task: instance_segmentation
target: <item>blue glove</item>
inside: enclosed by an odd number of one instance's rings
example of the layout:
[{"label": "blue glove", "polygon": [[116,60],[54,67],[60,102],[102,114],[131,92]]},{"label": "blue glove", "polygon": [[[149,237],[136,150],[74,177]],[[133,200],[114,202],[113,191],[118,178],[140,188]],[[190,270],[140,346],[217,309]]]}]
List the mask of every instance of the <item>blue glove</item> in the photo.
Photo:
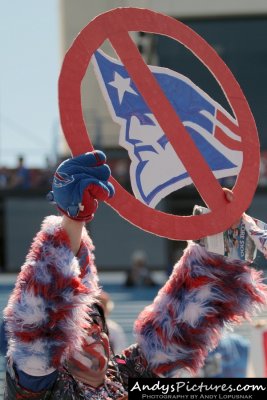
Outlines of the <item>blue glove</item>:
[{"label": "blue glove", "polygon": [[48,199],[55,202],[61,211],[72,219],[80,221],[89,221],[93,219],[96,210],[98,206],[98,200],[104,201],[110,198],[114,195],[114,187],[108,180],[111,174],[110,168],[106,163],[106,157],[104,153],[100,151],[94,151],[72,158],[68,159],[61,163],[57,169],[54,175],[52,186],[53,191],[48,194]]}]

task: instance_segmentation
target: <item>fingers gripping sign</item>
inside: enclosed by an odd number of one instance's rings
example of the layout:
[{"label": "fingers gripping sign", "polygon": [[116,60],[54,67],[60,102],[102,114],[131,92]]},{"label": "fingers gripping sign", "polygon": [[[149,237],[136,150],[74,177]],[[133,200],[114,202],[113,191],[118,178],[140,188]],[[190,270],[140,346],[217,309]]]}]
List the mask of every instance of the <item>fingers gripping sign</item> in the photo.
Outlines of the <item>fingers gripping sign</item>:
[{"label": "fingers gripping sign", "polygon": [[[124,190],[115,180],[111,178],[116,190],[116,195],[107,201],[118,213],[132,223],[147,231],[176,240],[196,239],[222,231],[232,225],[248,207],[252,199],[257,183],[259,168],[259,146],[257,132],[254,120],[245,98],[238,84],[229,70],[213,49],[196,33],[175,19],[145,9],[121,8],[112,10],[97,17],[83,29],[67,53],[63,63],[59,81],[59,101],[62,126],[73,155],[78,155],[93,148],[83,120],[80,91],[82,80],[92,56],[106,39],[110,41],[128,74],[124,79],[131,79],[133,84],[127,88],[131,95],[140,94],[157,124],[166,137],[164,145],[168,142],[172,149],[174,158],[182,164],[188,177],[195,185],[211,212],[200,216],[176,216],[164,213],[147,206],[150,200],[144,204]],[[234,138],[239,137],[239,142],[226,138],[226,144],[235,142],[231,149],[242,153],[242,161],[236,184],[233,190],[235,196],[233,202],[228,202],[216,178],[213,167],[200,151],[186,122],[177,112],[174,103],[167,98],[164,91],[155,76],[143,60],[129,35],[128,31],[144,31],[169,36],[181,43],[194,53],[206,66],[215,77],[221,87],[235,115]],[[222,109],[218,107],[217,113],[221,125],[226,118]],[[201,116],[212,120],[212,115],[207,109]],[[222,136],[222,132],[218,129],[216,134],[218,138]],[[119,93],[119,100],[123,101],[123,93]],[[114,76],[113,86],[117,83]]]},{"label": "fingers gripping sign", "polygon": [[64,161],[57,169],[53,180],[52,187],[53,191],[50,194],[50,199],[55,201],[60,210],[71,218],[80,221],[91,221],[98,206],[98,201],[105,201],[113,196],[114,192],[114,187],[108,180],[110,177],[110,169],[106,163],[106,158],[103,152],[99,151],[93,151]]}]

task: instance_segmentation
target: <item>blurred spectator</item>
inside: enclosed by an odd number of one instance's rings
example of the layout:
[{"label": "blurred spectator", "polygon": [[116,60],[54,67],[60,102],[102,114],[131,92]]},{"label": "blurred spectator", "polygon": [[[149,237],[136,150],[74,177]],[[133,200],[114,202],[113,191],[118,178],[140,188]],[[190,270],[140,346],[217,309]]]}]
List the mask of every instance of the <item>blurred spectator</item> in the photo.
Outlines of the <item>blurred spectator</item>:
[{"label": "blurred spectator", "polygon": [[129,164],[128,160],[122,159],[119,160],[117,160],[114,164],[113,171],[112,169],[113,173],[114,176],[123,187],[127,186],[127,185],[129,181]]},{"label": "blurred spectator", "polygon": [[261,152],[260,165],[260,173],[259,182],[259,186],[266,187],[267,185],[267,151],[263,151]]},{"label": "blurred spectator", "polygon": [[111,347],[115,355],[116,354],[120,354],[122,350],[124,350],[127,346],[127,342],[125,333],[122,327],[116,322],[108,317],[114,307],[114,304],[110,297],[108,293],[104,291],[101,291],[99,298],[100,301],[103,307],[105,317],[108,328]]},{"label": "blurred spectator", "polygon": [[55,168],[54,164],[52,164],[50,160],[47,156],[45,162],[45,167],[42,169],[32,169],[30,170],[31,176],[31,188],[41,188],[49,190],[51,186],[54,168]]},{"label": "blurred spectator", "polygon": [[249,360],[250,344],[248,340],[237,334],[231,333],[223,336],[217,347],[210,353],[207,358],[204,366],[202,370],[202,376],[206,377],[221,378],[231,378],[246,377],[248,376]]},{"label": "blurred spectator", "polygon": [[149,270],[147,266],[147,257],[145,252],[141,250],[136,250],[132,255],[132,264],[130,269],[127,273],[125,284],[125,285],[129,287],[134,286],[155,286],[156,284],[152,278]]},{"label": "blurred spectator", "polygon": [[252,369],[256,377],[262,377],[267,378],[267,319],[261,319],[256,321],[252,322],[251,339],[251,359]]},{"label": "blurred spectator", "polygon": [[7,187],[8,183],[8,172],[6,168],[4,167],[0,167],[0,189],[5,189]]},{"label": "blurred spectator", "polygon": [[1,356],[6,357],[7,349],[7,339],[5,329],[5,325],[3,320],[1,320],[0,325],[0,355],[3,355]]},{"label": "blurred spectator", "polygon": [[43,184],[51,186],[50,185],[52,184],[53,174],[54,176],[55,165],[48,156],[47,158],[46,156],[46,160],[45,167],[42,171],[42,180]]},{"label": "blurred spectator", "polygon": [[24,164],[24,157],[19,155],[18,160],[18,165],[12,178],[10,185],[11,188],[24,189],[29,189],[30,185],[30,174],[28,169]]}]

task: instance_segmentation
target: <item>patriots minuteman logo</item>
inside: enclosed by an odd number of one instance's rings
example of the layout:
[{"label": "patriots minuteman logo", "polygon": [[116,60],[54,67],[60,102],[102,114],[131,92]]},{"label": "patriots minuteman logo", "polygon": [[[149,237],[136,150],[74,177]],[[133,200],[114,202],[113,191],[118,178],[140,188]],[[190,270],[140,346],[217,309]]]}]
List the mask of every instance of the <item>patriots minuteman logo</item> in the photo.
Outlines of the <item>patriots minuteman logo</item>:
[{"label": "patriots minuteman logo", "polygon": [[67,174],[63,172],[56,172],[54,176],[54,180],[53,182],[54,186],[59,187],[63,187],[68,185],[74,182],[74,177]]},{"label": "patriots minuteman logo", "polygon": [[[131,161],[130,172],[131,185],[136,198],[153,208],[165,197],[174,191],[192,183],[192,180],[159,124],[121,62],[108,56],[103,51],[97,50],[93,57],[94,69],[113,120],[121,125],[119,142],[128,152]],[[188,78],[176,72],[165,68],[154,66],[148,66],[191,137],[217,179],[225,177],[238,175],[242,165],[241,138],[238,134],[237,122],[228,112]]]}]

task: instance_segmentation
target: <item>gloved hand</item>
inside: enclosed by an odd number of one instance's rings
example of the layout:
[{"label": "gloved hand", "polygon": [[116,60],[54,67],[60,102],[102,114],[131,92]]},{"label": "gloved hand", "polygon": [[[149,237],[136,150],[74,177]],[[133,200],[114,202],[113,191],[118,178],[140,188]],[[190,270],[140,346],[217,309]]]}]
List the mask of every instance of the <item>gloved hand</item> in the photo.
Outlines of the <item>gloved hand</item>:
[{"label": "gloved hand", "polygon": [[96,210],[98,206],[98,201],[104,201],[110,198],[114,195],[114,187],[108,180],[111,174],[110,168],[106,163],[106,155],[101,151],[88,152],[82,155],[68,159],[61,163],[55,172],[52,185],[52,190],[48,195],[48,200],[56,203],[61,212],[62,212],[72,219],[80,221],[89,221],[93,219]]}]

